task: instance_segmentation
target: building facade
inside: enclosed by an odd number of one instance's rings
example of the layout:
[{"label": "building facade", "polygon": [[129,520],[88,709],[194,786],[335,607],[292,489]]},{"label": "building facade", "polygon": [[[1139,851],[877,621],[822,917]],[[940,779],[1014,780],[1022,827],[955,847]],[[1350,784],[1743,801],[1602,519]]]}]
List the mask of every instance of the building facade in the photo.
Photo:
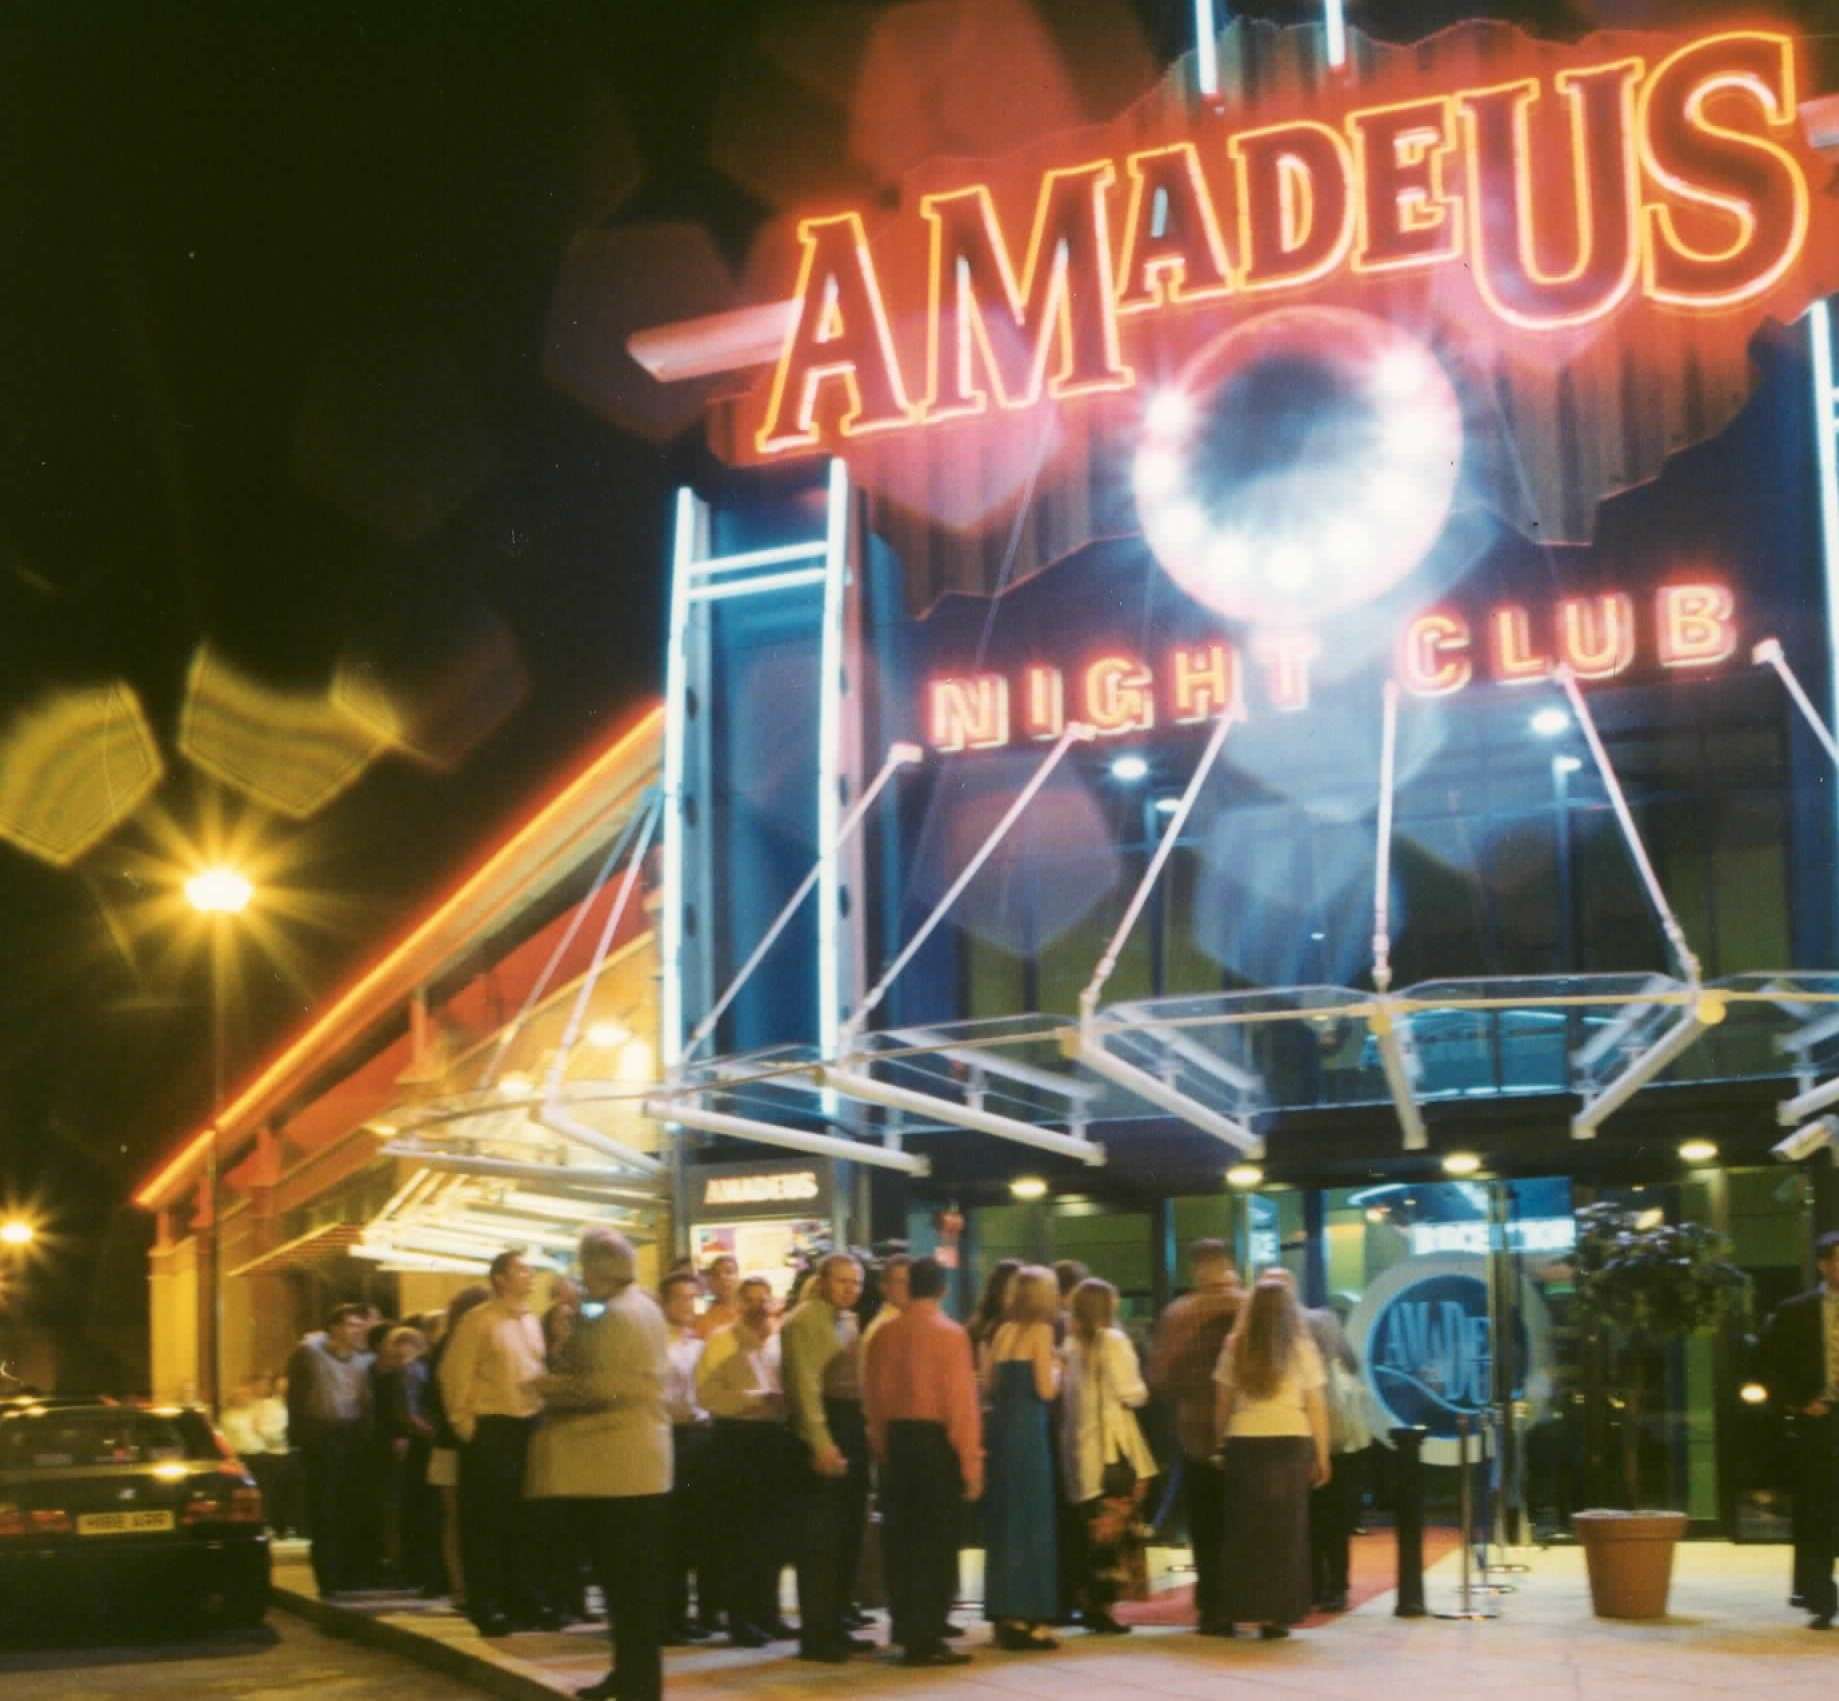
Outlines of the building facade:
[{"label": "building facade", "polygon": [[[158,1398],[208,1398],[251,1374],[278,1372],[295,1342],[338,1300],[367,1299],[392,1319],[439,1307],[504,1247],[522,1246],[547,1267],[561,1269],[582,1219],[622,1221],[637,1238],[649,1271],[671,1235],[669,1193],[646,1173],[657,1136],[636,1107],[657,1066],[656,887],[639,837],[656,815],[662,714],[650,707],[524,810],[441,898],[230,1094],[219,1123],[180,1142],[135,1195],[159,1225],[150,1259],[153,1391]],[[538,1125],[550,1105],[581,1120],[574,1139]],[[614,1184],[605,1146],[633,1153]]]},{"label": "building facade", "polygon": [[[1383,1421],[1427,1425],[1433,1463],[1453,1460],[1457,1421],[1490,1431],[1514,1519],[1549,1526],[1605,1493],[1615,1423],[1599,1348],[1572,1315],[1574,1212],[1592,1201],[1719,1228],[1751,1285],[1729,1325],[1671,1352],[1643,1451],[1650,1488],[1707,1528],[1768,1537],[1786,1528],[1751,1379],[1750,1336],[1770,1305],[1806,1282],[1812,1233],[1839,1223],[1832,1167],[1835,761],[1834,215],[1811,188],[1832,174],[1832,43],[1743,29],[1551,43],[1478,22],[1409,46],[1236,20],[1110,124],[915,168],[879,206],[804,219],[789,303],[634,341],[659,378],[727,365],[734,385],[710,412],[708,472],[680,495],[666,710],[666,790],[680,801],[663,870],[664,1081],[653,1109],[703,1161],[789,1150],[835,1164],[856,1239],[898,1237],[959,1260],[966,1302],[997,1257],[1077,1257],[1117,1282],[1139,1320],[1181,1284],[1180,1244],[1217,1233],[1348,1316]],[[1716,219],[1692,172],[1711,109],[1772,161]]]}]

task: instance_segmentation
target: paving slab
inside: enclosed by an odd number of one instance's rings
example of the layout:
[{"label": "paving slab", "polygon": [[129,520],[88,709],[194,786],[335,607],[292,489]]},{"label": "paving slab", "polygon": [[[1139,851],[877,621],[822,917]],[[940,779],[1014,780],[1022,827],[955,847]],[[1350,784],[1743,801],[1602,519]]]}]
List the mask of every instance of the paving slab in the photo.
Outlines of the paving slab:
[{"label": "paving slab", "polygon": [[[835,1668],[798,1662],[787,1643],[756,1651],[713,1645],[666,1652],[667,1689],[682,1701],[840,1701],[885,1695],[898,1701],[1094,1701],[1239,1696],[1248,1701],[1287,1701],[1307,1693],[1337,1701],[1424,1701],[1433,1696],[1476,1695],[1521,1701],[1711,1701],[1766,1687],[1771,1701],[1833,1700],[1839,1673],[1839,1635],[1809,1632],[1805,1615],[1786,1608],[1790,1556],[1784,1547],[1694,1543],[1679,1550],[1669,1618],[1644,1624],[1602,1620],[1591,1614],[1582,1550],[1558,1547],[1513,1555],[1533,1567],[1492,1603],[1500,1616],[1482,1623],[1395,1618],[1391,1593],[1281,1642],[1205,1638],[1179,1627],[1139,1627],[1126,1641],[1068,1632],[1055,1653],[1010,1654],[989,1646],[987,1625],[973,1622],[961,1644],[974,1663],[948,1671],[901,1669],[886,1651]],[[509,1701],[550,1701],[600,1677],[608,1658],[604,1628],[592,1626],[488,1640],[444,1606],[384,1595],[318,1600],[302,1552],[283,1550],[275,1568],[279,1604],[340,1632],[410,1656]],[[1426,1576],[1431,1612],[1456,1606],[1459,1575],[1454,1555]]]}]

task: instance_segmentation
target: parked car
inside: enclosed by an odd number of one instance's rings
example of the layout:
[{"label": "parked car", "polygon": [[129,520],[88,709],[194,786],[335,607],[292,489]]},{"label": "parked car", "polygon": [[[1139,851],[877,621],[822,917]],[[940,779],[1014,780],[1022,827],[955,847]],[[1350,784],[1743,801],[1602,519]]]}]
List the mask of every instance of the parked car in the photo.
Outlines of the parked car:
[{"label": "parked car", "polygon": [[110,1625],[146,1608],[170,1620],[200,1618],[243,1627],[261,1622],[269,1602],[270,1556],[261,1496],[252,1476],[200,1411],[139,1403],[12,1400],[0,1407],[0,1615],[31,1626],[72,1613]]}]

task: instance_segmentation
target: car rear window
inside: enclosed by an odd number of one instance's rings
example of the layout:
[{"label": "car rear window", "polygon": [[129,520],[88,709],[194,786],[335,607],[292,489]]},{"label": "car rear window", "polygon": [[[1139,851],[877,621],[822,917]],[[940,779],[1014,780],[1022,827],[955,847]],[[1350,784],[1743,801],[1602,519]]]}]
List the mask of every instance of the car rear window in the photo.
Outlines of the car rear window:
[{"label": "car rear window", "polygon": [[48,1409],[40,1413],[20,1412],[0,1416],[0,1471],[52,1470],[99,1466],[148,1464],[206,1456],[179,1417],[133,1410],[63,1411]]}]

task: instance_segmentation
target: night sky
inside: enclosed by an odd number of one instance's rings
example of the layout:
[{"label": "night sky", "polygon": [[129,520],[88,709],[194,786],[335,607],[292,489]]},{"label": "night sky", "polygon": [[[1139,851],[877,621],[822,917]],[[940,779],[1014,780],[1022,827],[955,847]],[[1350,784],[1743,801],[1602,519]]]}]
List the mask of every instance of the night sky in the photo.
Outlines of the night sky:
[{"label": "night sky", "polygon": [[[280,895],[238,953],[229,1037],[232,1082],[296,1026],[548,777],[608,735],[659,684],[669,485],[696,467],[694,420],[623,360],[626,329],[762,295],[754,239],[802,196],[878,187],[847,149],[854,80],[880,25],[910,7],[865,0],[602,0],[593,6],[501,0],[134,7],[61,1],[9,9],[0,41],[0,788],[25,724],[85,688],[123,682],[138,696],[165,766],[160,787],[85,855],[63,868],[0,842],[0,1203],[34,1198],[60,1239],[29,1281],[29,1311],[74,1328],[142,1305],[147,1222],[121,1202],[161,1148],[209,1115],[209,981],[200,931],[171,901],[182,848],[223,832],[256,845]],[[414,719],[421,758],[384,753],[338,798],[295,820],[208,776],[178,748],[202,644],[223,678],[323,704],[334,679],[360,680]],[[1036,11],[1088,116],[1106,116],[1188,41],[1191,0],[1042,0]],[[1384,34],[1407,38],[1478,9],[1443,4],[1349,8]],[[1546,3],[1486,10],[1571,34],[1589,26],[1582,8]],[[1604,2],[1608,22],[1702,19],[1708,7]],[[1290,22],[1316,8],[1282,1],[1243,9]],[[948,21],[956,0],[924,0],[919,12]]]}]

